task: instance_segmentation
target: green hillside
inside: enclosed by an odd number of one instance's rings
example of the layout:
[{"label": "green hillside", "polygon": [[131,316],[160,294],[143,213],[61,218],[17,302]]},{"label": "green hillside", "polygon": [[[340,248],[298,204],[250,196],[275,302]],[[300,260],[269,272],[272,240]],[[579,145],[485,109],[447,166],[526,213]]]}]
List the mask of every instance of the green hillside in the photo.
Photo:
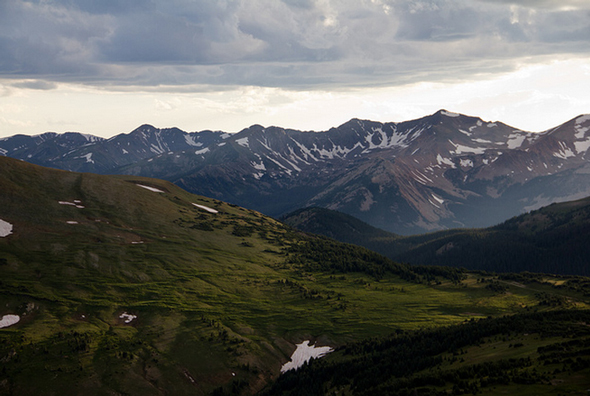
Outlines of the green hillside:
[{"label": "green hillside", "polygon": [[286,373],[265,395],[318,396],[330,394],[347,395],[449,395],[475,394],[490,395],[508,394],[513,395],[586,395],[590,386],[590,344],[590,311],[557,311],[548,313],[531,313],[473,321],[460,325],[410,333],[398,332],[388,337],[350,344],[321,360],[312,362],[295,373]]},{"label": "green hillside", "polygon": [[397,235],[372,226],[354,217],[338,211],[317,207],[309,207],[297,210],[281,218],[280,220],[293,227],[310,233],[322,235],[342,242],[355,244],[366,247],[379,253],[379,249],[382,245],[381,240],[392,240],[400,237]]},{"label": "green hillside", "polygon": [[369,250],[302,233],[259,213],[188,193],[166,181],[125,176],[111,177],[51,170],[0,156],[0,219],[12,226],[11,233],[0,238],[0,316],[19,315],[20,322],[0,329],[0,394],[29,395],[160,395],[255,394],[274,382],[298,343],[305,340],[335,347],[389,334],[462,323],[466,320],[533,311],[540,312],[574,308],[587,310],[590,298],[582,278],[547,277],[530,286],[508,279],[438,267],[412,267],[394,262]]}]

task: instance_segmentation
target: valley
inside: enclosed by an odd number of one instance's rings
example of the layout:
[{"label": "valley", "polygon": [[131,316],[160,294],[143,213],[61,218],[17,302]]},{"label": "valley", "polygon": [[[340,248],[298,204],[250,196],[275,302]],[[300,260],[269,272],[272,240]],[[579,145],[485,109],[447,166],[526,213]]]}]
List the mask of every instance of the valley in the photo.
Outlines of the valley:
[{"label": "valley", "polygon": [[394,260],[417,265],[440,265],[492,272],[517,272],[550,273],[566,275],[590,275],[590,268],[587,261],[590,251],[586,241],[590,225],[590,197],[579,200],[552,204],[534,211],[512,218],[492,227],[477,229],[456,229],[411,236],[401,236],[378,229],[348,215],[322,208],[304,208],[283,217],[282,221],[300,230],[319,234],[336,239],[342,242],[356,244],[380,253]]},{"label": "valley", "polygon": [[193,195],[168,182],[134,176],[105,176],[48,169],[0,156],[0,219],[12,225],[11,233],[0,238],[0,315],[19,315],[19,321],[0,330],[0,358],[3,364],[0,380],[1,393],[25,395],[62,394],[255,394],[266,390],[280,377],[280,370],[301,342],[334,348],[394,333],[438,328],[490,317],[588,308],[588,281],[584,278],[549,276],[533,279],[506,279],[496,275],[439,267],[414,267],[394,262],[366,249],[306,234],[259,213],[211,198]]}]

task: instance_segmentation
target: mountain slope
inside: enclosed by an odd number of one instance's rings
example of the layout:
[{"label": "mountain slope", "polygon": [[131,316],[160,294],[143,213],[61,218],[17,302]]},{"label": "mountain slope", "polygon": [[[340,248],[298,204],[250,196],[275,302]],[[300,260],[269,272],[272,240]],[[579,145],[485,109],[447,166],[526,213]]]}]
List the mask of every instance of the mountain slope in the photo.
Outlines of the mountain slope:
[{"label": "mountain slope", "polygon": [[441,265],[496,272],[519,272],[523,271],[588,276],[590,271],[587,258],[590,254],[590,246],[585,242],[590,234],[590,197],[579,200],[555,204],[512,218],[496,226],[483,229],[457,229],[413,236],[400,236],[375,229],[357,219],[335,212],[324,209],[312,208],[301,209],[283,218],[284,222],[303,231],[315,233],[368,248],[392,259],[417,265]]},{"label": "mountain slope", "polygon": [[404,266],[361,248],[303,234],[259,213],[189,193],[166,181],[129,176],[116,177],[52,170],[5,157],[0,159],[0,308],[1,322],[0,335],[0,392],[6,394],[132,394],[151,395],[174,394],[254,394],[276,378],[297,344],[305,340],[336,347],[352,341],[388,334],[395,329],[410,331],[423,326],[442,326],[474,318],[521,312],[523,304],[545,312],[556,308],[542,303],[551,295],[570,307],[587,308],[589,302],[578,282],[552,277],[548,278],[562,289],[548,283],[529,288],[507,286],[510,293],[500,296],[477,280],[482,276],[451,269]]},{"label": "mountain slope", "polygon": [[45,165],[70,170],[139,175],[166,179],[190,191],[250,208],[277,217],[303,207],[316,206],[341,211],[382,229],[404,235],[461,227],[484,227],[496,224],[512,216],[556,202],[578,199],[590,195],[590,158],[587,154],[590,147],[590,115],[580,116],[554,128],[538,134],[522,131],[503,124],[441,110],[435,114],[415,120],[397,123],[384,123],[355,119],[324,132],[305,132],[275,127],[252,126],[232,135],[210,131],[187,133],[174,128],[161,130],[145,125],[127,135],[119,135],[107,140],[88,141],[75,133],[77,144],[58,145],[57,140],[66,138],[49,133],[32,138],[25,144],[22,136],[2,139],[0,145],[1,154]]},{"label": "mountain slope", "polygon": [[457,230],[407,238],[391,245],[404,244],[408,250],[402,253],[389,254],[395,259],[418,264],[431,264],[455,266],[462,266],[472,269],[500,272],[518,272],[522,271],[582,275],[590,275],[590,267],[587,259],[590,254],[590,247],[586,241],[590,232],[590,197],[579,200],[551,205],[511,219],[499,225],[485,229],[473,230]]},{"label": "mountain slope", "polygon": [[590,333],[587,324],[590,318],[587,311],[570,312],[532,313],[466,323],[446,328],[410,333],[397,332],[389,337],[369,340],[347,346],[319,361],[313,361],[299,371],[282,376],[265,395],[318,395],[335,394],[358,395],[399,395],[426,394],[431,395],[462,394],[503,394],[520,395],[583,394],[590,383],[590,361],[589,357]]},{"label": "mountain slope", "polygon": [[284,223],[305,232],[321,235],[338,240],[338,241],[362,246],[384,255],[382,248],[389,245],[383,241],[391,241],[402,237],[374,227],[353,217],[337,211],[316,207],[300,209],[285,216],[279,219]]},{"label": "mountain slope", "polygon": [[[585,136],[590,124],[590,117],[581,116],[549,131],[537,134],[520,131],[500,123],[492,123],[442,110],[433,115],[417,120],[400,123],[379,123],[356,119],[325,132],[316,133],[255,126],[242,131],[204,155],[202,163],[173,181],[187,189],[250,207],[275,216],[306,206],[319,206],[344,212],[380,228],[404,234],[458,227],[488,226],[519,213],[556,201],[579,198],[590,194],[590,182],[586,154],[588,147]],[[151,175],[159,160],[133,167],[136,174]]]}]

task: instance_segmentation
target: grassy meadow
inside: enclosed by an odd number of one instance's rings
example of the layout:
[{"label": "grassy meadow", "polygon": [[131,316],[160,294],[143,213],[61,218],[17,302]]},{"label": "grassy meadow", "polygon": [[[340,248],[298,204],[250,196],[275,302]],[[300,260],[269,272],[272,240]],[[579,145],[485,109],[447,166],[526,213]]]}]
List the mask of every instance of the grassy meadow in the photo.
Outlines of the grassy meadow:
[{"label": "grassy meadow", "polygon": [[[460,281],[435,275],[429,277],[406,266],[398,265],[414,278],[405,278],[389,270],[376,277],[367,268],[375,265],[365,250],[304,234],[259,213],[208,198],[193,195],[165,181],[124,176],[102,176],[50,170],[0,156],[0,219],[13,224],[13,234],[0,239],[0,315],[19,314],[21,322],[0,330],[0,394],[30,395],[177,394],[256,394],[278,378],[281,365],[287,362],[297,342],[308,340],[335,347],[396,332],[460,324],[474,319],[560,309],[587,309],[590,298],[583,287],[564,287],[579,278],[548,276],[541,281],[524,283],[485,273],[462,273]],[[317,249],[353,249],[355,266],[315,268],[299,250],[312,242]],[[136,315],[129,323],[122,314]],[[153,187],[161,192],[151,191],[138,185]]]}]

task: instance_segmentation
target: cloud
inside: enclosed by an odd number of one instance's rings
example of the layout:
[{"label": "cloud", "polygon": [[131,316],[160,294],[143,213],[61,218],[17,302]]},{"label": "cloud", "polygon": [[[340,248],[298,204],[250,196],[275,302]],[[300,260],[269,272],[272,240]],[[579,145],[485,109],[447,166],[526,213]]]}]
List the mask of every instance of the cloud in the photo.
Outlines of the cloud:
[{"label": "cloud", "polygon": [[590,9],[590,4],[585,0],[480,0],[483,1],[493,3],[501,3],[536,9],[545,9],[568,10],[586,10]]},{"label": "cloud", "polygon": [[51,90],[57,88],[57,84],[53,82],[49,81],[39,80],[24,80],[26,81],[21,81],[13,83],[12,86],[16,88],[21,88],[39,90]]},{"label": "cloud", "polygon": [[50,88],[53,82],[74,82],[99,86],[191,87],[220,86],[259,86],[304,89],[350,86],[396,85],[419,81],[445,81],[511,70],[525,59],[544,59],[548,56],[588,56],[590,49],[585,43],[590,35],[590,7],[587,1],[575,0],[364,0],[347,2],[328,0],[192,0],[101,0],[5,0],[0,3],[0,77],[32,80],[28,88]]}]

